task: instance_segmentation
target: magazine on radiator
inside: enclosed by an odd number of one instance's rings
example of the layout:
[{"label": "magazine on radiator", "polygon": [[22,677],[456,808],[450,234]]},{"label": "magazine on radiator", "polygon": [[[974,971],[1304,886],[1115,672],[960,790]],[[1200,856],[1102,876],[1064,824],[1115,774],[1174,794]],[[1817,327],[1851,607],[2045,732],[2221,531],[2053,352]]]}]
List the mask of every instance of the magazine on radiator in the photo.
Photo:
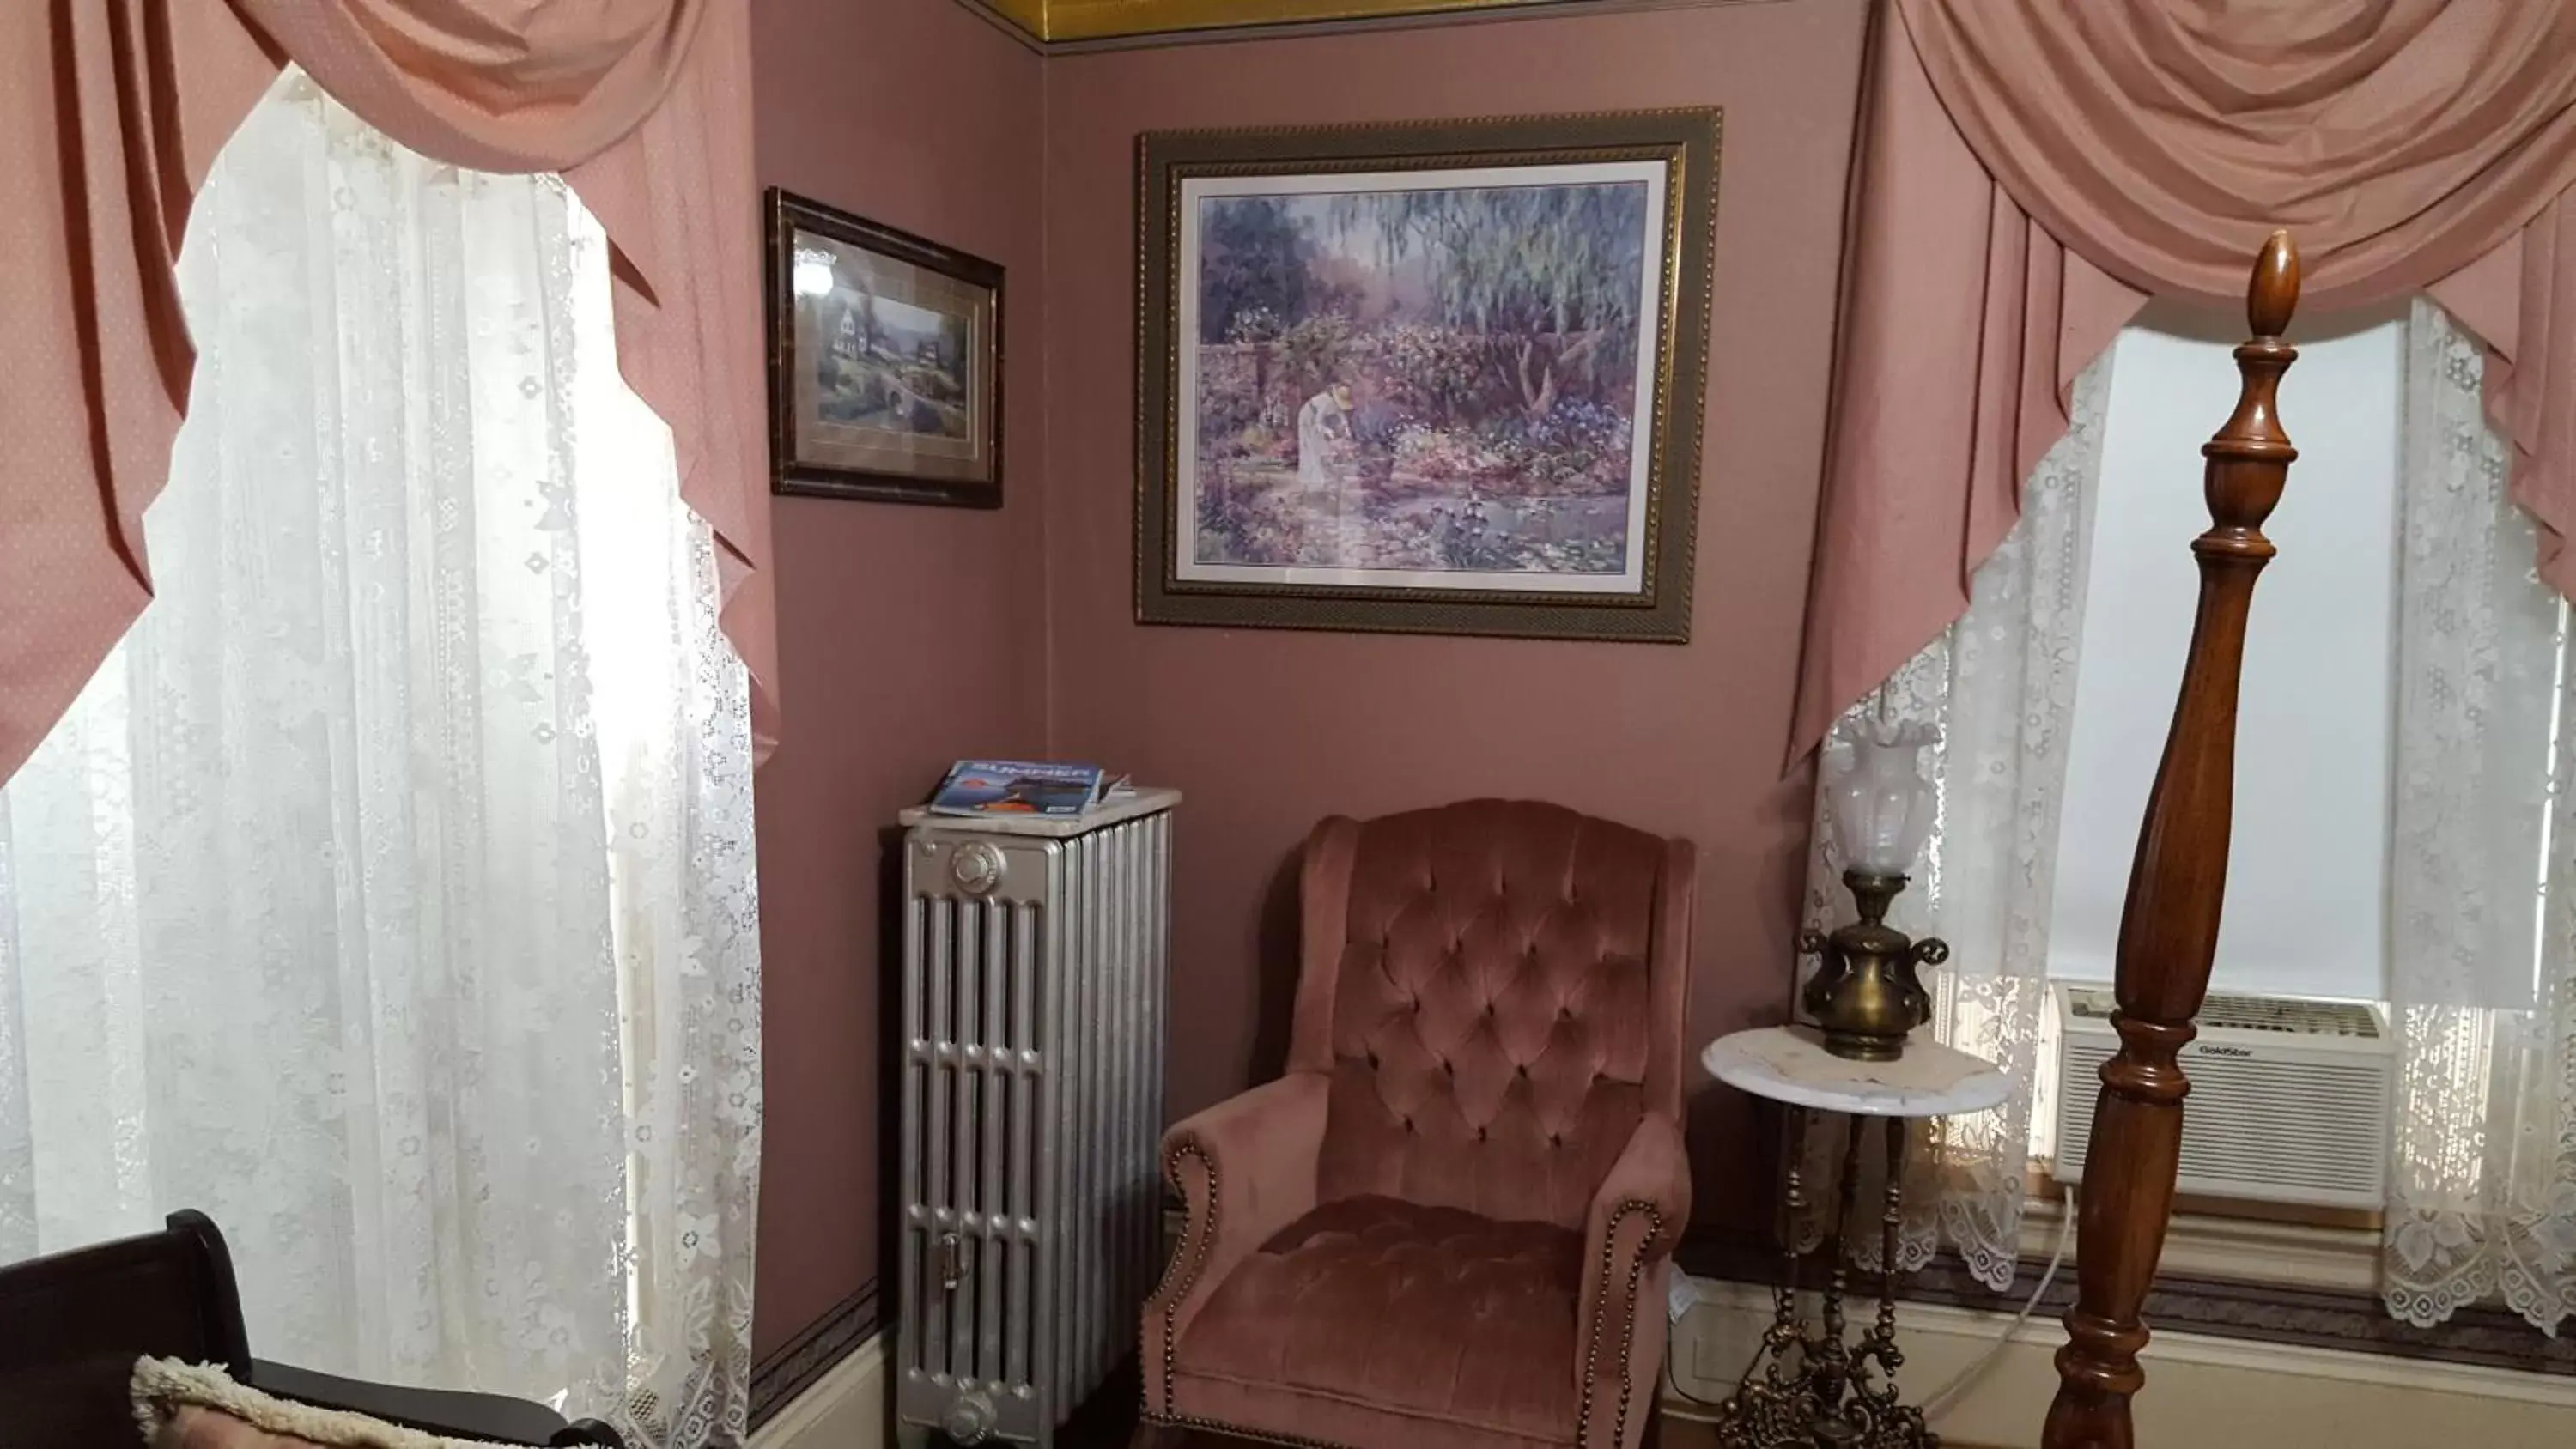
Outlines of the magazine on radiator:
[{"label": "magazine on radiator", "polygon": [[934,814],[961,816],[1011,815],[1078,816],[1125,785],[1124,777],[1109,777],[1098,766],[1024,761],[961,760],[952,765],[926,807]]}]

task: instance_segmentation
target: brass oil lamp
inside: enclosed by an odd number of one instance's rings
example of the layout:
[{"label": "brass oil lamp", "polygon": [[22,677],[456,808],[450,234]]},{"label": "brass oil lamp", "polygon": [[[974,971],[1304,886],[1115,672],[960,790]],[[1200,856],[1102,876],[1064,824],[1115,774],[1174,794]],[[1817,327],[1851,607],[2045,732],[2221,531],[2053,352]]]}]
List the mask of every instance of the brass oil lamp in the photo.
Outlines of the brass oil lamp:
[{"label": "brass oil lamp", "polygon": [[1848,1059],[1883,1062],[1901,1057],[1908,1034],[1931,1016],[1931,999],[1919,980],[1918,967],[1946,962],[1950,948],[1938,938],[1913,939],[1884,920],[1930,833],[1938,808],[1937,794],[1921,768],[1922,751],[1940,740],[1937,726],[1882,720],[1848,720],[1837,726],[1824,751],[1825,789],[1844,865],[1842,880],[1853,897],[1859,917],[1829,934],[1809,929],[1800,939],[1801,952],[1822,957],[1802,996],[1803,1007],[1822,1032],[1825,1050]]}]

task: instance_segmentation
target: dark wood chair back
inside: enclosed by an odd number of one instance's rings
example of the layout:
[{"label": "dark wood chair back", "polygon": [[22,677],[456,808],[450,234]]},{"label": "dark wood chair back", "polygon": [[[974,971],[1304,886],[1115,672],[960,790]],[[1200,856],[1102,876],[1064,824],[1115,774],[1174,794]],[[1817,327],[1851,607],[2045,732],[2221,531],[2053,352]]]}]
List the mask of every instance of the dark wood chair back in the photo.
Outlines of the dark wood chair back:
[{"label": "dark wood chair back", "polygon": [[136,1444],[140,1437],[129,1393],[133,1365],[146,1355],[221,1366],[235,1382],[268,1395],[452,1438],[504,1444],[623,1446],[613,1427],[589,1418],[571,1423],[543,1404],[493,1394],[396,1386],[349,1379],[252,1358],[230,1255],[216,1225],[202,1213],[187,1209],[168,1216],[163,1231],[0,1266],[0,1448]]},{"label": "dark wood chair back", "polygon": [[223,1241],[213,1222],[195,1210],[171,1214],[163,1231],[56,1253],[0,1268],[0,1402],[8,1419],[7,1442],[34,1445],[114,1445],[140,1442],[128,1385],[136,1358],[149,1355],[224,1365],[236,1378],[247,1382],[251,1363],[234,1274]]}]

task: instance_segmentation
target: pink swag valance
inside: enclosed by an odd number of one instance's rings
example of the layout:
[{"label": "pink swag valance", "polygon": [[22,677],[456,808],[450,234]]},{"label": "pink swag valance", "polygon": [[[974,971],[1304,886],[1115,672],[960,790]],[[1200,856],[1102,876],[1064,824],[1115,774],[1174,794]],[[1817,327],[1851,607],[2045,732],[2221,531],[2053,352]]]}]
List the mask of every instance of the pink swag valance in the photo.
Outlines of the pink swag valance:
[{"label": "pink swag valance", "polygon": [[1966,610],[1970,576],[2018,520],[2022,481],[2066,428],[2074,379],[2150,296],[2241,299],[2249,259],[2272,228],[2290,227],[2301,250],[2307,314],[2425,290],[2488,344],[2488,412],[2513,447],[2514,496],[2540,522],[2542,577],[2576,594],[2576,378],[2576,44],[2576,6],[2545,0],[2187,0],[2155,4],[1894,0],[1875,19],[1859,135],[1824,501],[1790,756],[1812,750],[1828,726]]},{"label": "pink swag valance", "polygon": [[759,248],[749,105],[748,0],[24,0],[0,17],[0,215],[7,262],[0,275],[0,657],[0,781],[24,761],[143,607],[150,587],[140,518],[164,483],[194,364],[173,269],[191,205],[219,149],[288,59],[354,111],[413,150],[477,170],[561,171],[609,235],[622,371],[674,433],[682,494],[717,537],[725,628],[754,677],[753,733],[764,756],[775,737],[774,599],[769,567]]}]

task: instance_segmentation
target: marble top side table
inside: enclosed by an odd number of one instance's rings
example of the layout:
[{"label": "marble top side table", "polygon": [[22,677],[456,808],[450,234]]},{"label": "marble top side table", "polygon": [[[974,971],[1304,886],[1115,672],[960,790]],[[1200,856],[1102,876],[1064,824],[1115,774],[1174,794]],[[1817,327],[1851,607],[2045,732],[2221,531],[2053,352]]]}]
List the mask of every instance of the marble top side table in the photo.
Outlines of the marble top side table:
[{"label": "marble top side table", "polygon": [[[1886,1182],[1880,1224],[1882,1265],[1895,1261],[1909,1120],[1986,1111],[2003,1102],[2011,1087],[2003,1071],[1983,1059],[1928,1041],[1912,1041],[1897,1061],[1865,1062],[1833,1056],[1813,1029],[1791,1026],[1740,1031],[1708,1045],[1701,1059],[1712,1075],[1748,1093],[1784,1104],[1792,1149],[1787,1159],[1778,1221],[1782,1255],[1773,1322],[1733,1393],[1719,1409],[1719,1443],[1729,1449],[1778,1449],[1782,1446],[1855,1446],[1859,1449],[1925,1449],[1938,1444],[1918,1408],[1901,1402],[1894,1379],[1903,1357],[1895,1343],[1894,1273],[1883,1272],[1875,1324],[1847,1343],[1843,1301],[1847,1278],[1846,1237],[1858,1227],[1854,1220],[1863,1138],[1871,1120],[1881,1123]],[[1844,1138],[1836,1207],[1822,1249],[1830,1265],[1817,1331],[1811,1332],[1799,1302],[1801,1258],[1795,1221],[1808,1205],[1797,1146],[1803,1142],[1811,1113],[1840,1117]]]}]

